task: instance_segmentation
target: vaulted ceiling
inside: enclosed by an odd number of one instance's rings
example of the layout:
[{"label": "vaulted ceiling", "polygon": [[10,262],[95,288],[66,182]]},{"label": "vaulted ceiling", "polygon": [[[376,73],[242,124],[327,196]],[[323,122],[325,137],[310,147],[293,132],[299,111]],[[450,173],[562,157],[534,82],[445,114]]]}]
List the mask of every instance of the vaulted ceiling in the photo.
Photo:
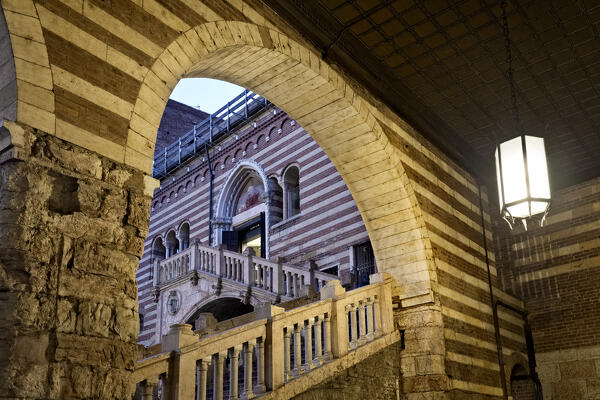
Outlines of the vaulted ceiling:
[{"label": "vaulted ceiling", "polygon": [[[263,0],[323,53],[323,57],[347,72],[384,101],[433,142],[466,168],[489,183],[493,177],[493,154],[496,143],[517,135],[511,110],[505,48],[499,0],[395,0]],[[525,133],[545,137],[553,189],[565,187],[600,175],[600,0],[509,0],[507,8],[513,54],[518,105]]]}]

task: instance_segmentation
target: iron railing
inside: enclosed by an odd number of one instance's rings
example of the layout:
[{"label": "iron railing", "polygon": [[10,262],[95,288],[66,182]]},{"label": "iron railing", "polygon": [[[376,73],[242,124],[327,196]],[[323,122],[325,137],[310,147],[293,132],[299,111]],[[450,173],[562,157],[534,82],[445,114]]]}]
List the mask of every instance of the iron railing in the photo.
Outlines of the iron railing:
[{"label": "iron railing", "polygon": [[154,157],[153,166],[153,177],[159,179],[165,178],[194,156],[206,146],[210,146],[225,135],[260,112],[268,108],[272,105],[268,100],[251,91],[245,90],[225,105],[193,128],[175,142],[165,147],[163,151]]}]

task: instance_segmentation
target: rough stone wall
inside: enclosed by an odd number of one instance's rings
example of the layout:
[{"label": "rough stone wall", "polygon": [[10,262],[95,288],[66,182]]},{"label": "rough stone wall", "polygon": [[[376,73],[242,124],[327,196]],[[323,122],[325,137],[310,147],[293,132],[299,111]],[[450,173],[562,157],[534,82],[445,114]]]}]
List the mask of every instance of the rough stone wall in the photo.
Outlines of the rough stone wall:
[{"label": "rough stone wall", "polygon": [[600,395],[598,379],[600,348],[600,263],[600,179],[595,179],[554,193],[551,208],[544,228],[530,227],[530,231],[516,230],[510,233],[502,220],[497,224],[500,231],[498,247],[502,249],[500,260],[501,277],[506,289],[523,298],[529,313],[529,320],[532,328],[540,378],[542,383],[545,399],[593,399]]},{"label": "rough stone wall", "polygon": [[73,398],[124,399],[129,395],[128,372],[133,368],[138,330],[137,295],[135,275],[148,225],[151,191],[145,190],[146,180],[141,173],[45,134],[5,121],[5,126],[11,132],[13,147],[4,148],[0,173],[0,397],[63,399]]}]

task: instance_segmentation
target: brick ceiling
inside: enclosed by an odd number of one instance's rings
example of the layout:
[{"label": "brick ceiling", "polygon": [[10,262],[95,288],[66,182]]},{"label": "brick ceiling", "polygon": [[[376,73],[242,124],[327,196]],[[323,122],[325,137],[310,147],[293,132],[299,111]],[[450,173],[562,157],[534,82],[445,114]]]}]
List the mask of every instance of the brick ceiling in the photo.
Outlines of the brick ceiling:
[{"label": "brick ceiling", "polygon": [[[382,98],[431,140],[450,154],[461,164],[485,179],[493,177],[493,153],[496,142],[516,136],[511,110],[504,42],[500,20],[500,6],[498,0],[411,0],[389,1],[365,0],[264,0],[318,48],[325,49],[324,57],[347,71]],[[526,134],[545,137],[553,187],[560,188],[600,175],[600,0],[519,0],[508,2],[508,17],[513,47],[515,75],[519,108]]]}]

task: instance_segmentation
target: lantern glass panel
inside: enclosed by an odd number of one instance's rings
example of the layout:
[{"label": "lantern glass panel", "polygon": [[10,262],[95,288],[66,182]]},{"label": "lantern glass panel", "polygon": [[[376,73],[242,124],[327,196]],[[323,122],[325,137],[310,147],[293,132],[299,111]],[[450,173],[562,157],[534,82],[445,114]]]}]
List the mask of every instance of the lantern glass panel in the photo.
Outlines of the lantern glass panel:
[{"label": "lantern glass panel", "polygon": [[[500,144],[502,176],[504,192],[504,199],[506,204],[508,204],[526,199],[527,197],[527,190],[524,161],[521,140],[520,136]],[[510,212],[514,217],[522,215],[521,205],[508,208]],[[528,206],[524,205],[527,211],[526,215],[528,215]],[[515,211],[517,215],[512,212]]]},{"label": "lantern glass panel", "polygon": [[496,172],[498,188],[500,210],[502,210],[504,206],[503,201],[502,188],[500,171],[499,158],[498,148],[496,148],[495,154],[496,168]]},{"label": "lantern glass panel", "polygon": [[[543,138],[527,136],[525,138],[527,149],[527,159],[530,187],[530,194],[532,198],[539,198],[550,199],[550,192],[546,158]],[[544,207],[536,205],[535,208],[542,207],[542,211],[534,211],[534,206],[532,203],[532,213],[543,212],[546,206],[546,203],[541,203]]]}]

